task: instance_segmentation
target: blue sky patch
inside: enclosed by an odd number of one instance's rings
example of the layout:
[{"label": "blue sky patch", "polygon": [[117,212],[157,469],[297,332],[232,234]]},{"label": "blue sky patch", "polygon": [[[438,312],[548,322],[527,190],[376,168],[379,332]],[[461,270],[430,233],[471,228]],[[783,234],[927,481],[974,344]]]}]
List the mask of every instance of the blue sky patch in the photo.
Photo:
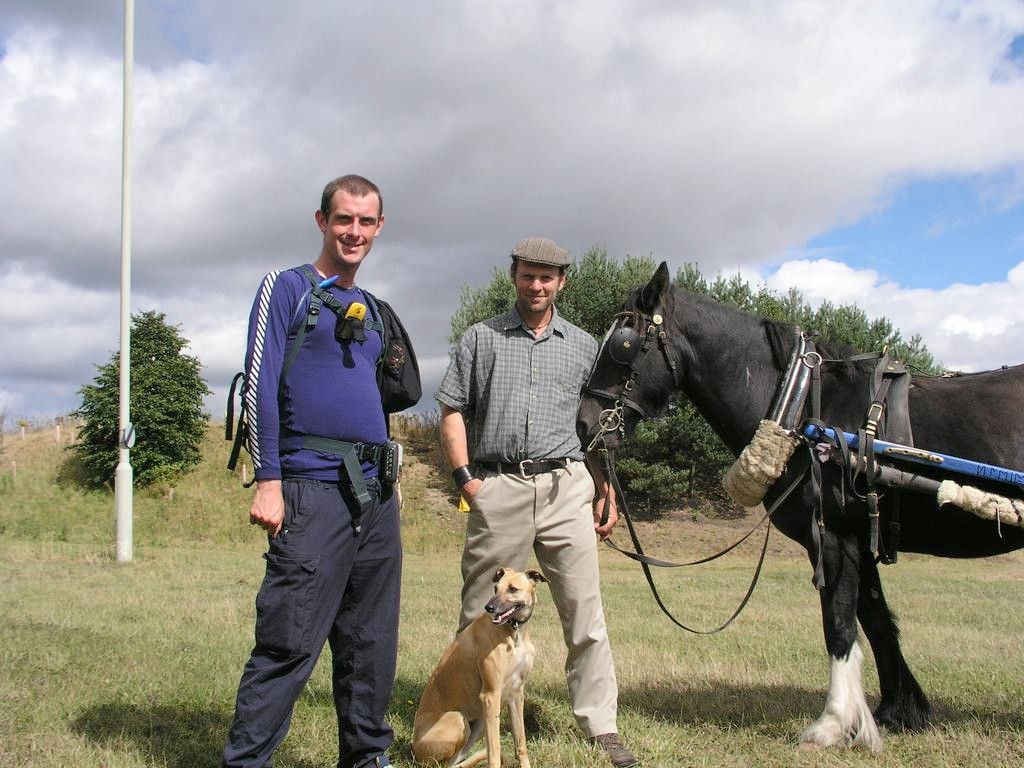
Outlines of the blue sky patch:
[{"label": "blue sky patch", "polygon": [[912,182],[895,192],[889,205],[854,224],[829,231],[808,242],[804,257],[834,258],[857,268],[870,268],[905,287],[940,289],[955,282],[978,283],[1004,281],[1008,271],[1024,259],[1024,205],[1003,206],[994,191],[1001,180],[997,177],[967,179],[942,179]]},{"label": "blue sky patch", "polygon": [[1019,35],[1011,41],[1007,58],[1016,63],[1019,67],[1024,67],[1024,35]]}]

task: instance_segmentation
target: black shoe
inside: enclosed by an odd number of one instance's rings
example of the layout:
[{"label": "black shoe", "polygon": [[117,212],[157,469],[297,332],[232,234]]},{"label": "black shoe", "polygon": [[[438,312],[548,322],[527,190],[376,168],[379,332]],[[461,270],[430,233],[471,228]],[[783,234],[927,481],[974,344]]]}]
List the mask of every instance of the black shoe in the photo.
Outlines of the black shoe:
[{"label": "black shoe", "polygon": [[590,743],[600,747],[608,757],[615,768],[628,768],[639,765],[639,761],[625,746],[617,733],[612,732],[590,738]]}]

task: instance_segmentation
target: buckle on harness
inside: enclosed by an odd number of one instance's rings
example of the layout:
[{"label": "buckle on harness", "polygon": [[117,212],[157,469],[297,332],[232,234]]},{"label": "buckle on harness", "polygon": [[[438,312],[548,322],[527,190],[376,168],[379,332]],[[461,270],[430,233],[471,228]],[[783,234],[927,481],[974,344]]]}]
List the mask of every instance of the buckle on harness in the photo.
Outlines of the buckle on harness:
[{"label": "buckle on harness", "polygon": [[377,444],[361,443],[354,444],[354,447],[360,460],[376,464],[380,464],[380,460],[383,446]]},{"label": "buckle on harness", "polygon": [[873,437],[877,432],[877,428],[882,418],[884,411],[884,404],[880,402],[876,401],[869,406],[866,417],[866,428],[870,431]]}]

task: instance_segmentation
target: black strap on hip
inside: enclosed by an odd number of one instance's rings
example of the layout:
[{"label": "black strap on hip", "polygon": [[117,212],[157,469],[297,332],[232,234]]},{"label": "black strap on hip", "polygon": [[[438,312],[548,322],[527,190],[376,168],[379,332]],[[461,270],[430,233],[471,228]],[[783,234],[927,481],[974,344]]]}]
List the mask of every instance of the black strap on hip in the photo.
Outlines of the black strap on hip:
[{"label": "black strap on hip", "polygon": [[310,435],[297,435],[292,438],[283,438],[280,446],[299,444],[302,448],[340,456],[353,491],[361,506],[366,507],[372,500],[362,470],[361,461],[379,462],[381,446],[363,443],[354,443]]}]

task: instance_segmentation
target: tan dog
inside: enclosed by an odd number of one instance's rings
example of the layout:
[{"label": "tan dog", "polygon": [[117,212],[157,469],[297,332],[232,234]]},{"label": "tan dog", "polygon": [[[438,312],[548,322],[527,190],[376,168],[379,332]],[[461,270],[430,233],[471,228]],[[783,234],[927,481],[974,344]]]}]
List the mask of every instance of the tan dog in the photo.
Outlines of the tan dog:
[{"label": "tan dog", "polygon": [[[524,573],[508,569],[498,569],[494,576],[495,594],[485,606],[484,613],[457,635],[442,657],[427,684],[415,716],[412,750],[417,761],[423,764],[467,768],[487,759],[488,768],[501,768],[499,724],[501,705],[506,703],[520,768],[531,768],[525,745],[524,711],[525,681],[533,665],[534,647],[524,626],[534,611],[536,584],[547,580],[535,569]],[[483,731],[486,735],[486,749],[466,758]]]}]

